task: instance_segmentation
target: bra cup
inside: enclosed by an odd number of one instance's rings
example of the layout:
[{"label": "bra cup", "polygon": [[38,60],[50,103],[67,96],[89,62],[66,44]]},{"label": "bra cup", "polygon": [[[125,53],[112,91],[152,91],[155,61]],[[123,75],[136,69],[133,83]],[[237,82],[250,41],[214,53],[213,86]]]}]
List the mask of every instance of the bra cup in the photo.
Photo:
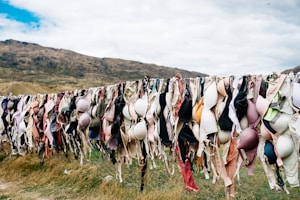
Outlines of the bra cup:
[{"label": "bra cup", "polygon": [[283,133],[287,128],[288,130],[290,119],[291,119],[291,115],[284,113],[280,113],[279,116],[279,118],[274,122],[273,123],[271,120],[270,125],[277,133]]},{"label": "bra cup", "polygon": [[259,141],[259,139],[256,130],[252,128],[248,128],[244,129],[240,136],[240,140],[238,145],[238,149],[241,149],[250,150],[254,148],[258,145]]},{"label": "bra cup", "polygon": [[279,156],[283,159],[289,156],[293,152],[294,148],[294,143],[292,137],[289,135],[284,134],[284,135],[279,136],[278,140],[276,145]]},{"label": "bra cup", "polygon": [[128,120],[132,120],[132,118],[129,111],[129,107],[127,104],[123,107],[122,112],[122,113],[125,119],[126,118]]},{"label": "bra cup", "polygon": [[202,112],[202,115],[200,125],[200,132],[206,135],[213,133],[219,132],[218,131],[218,129],[216,119],[214,115],[210,109],[204,108]]},{"label": "bra cup", "polygon": [[270,103],[268,100],[260,95],[259,94],[256,102],[256,107],[257,111],[260,115],[263,118],[267,111],[269,107]]},{"label": "bra cup", "polygon": [[292,96],[293,94],[292,99],[292,101],[294,105],[295,106],[300,109],[300,91],[299,93],[300,89],[300,83],[298,83],[294,82],[293,85]]},{"label": "bra cup", "polygon": [[139,122],[135,125],[133,132],[134,135],[137,140],[142,140],[146,137],[147,133],[147,129],[146,122],[143,120]]},{"label": "bra cup", "polygon": [[224,144],[228,142],[231,138],[231,133],[232,132],[228,131],[219,130],[218,135],[219,140],[220,144]]},{"label": "bra cup", "polygon": [[248,128],[249,125],[248,120],[246,116],[244,116],[240,121],[240,125],[242,129],[243,130],[247,128]]},{"label": "bra cup", "polygon": [[209,109],[210,109],[216,105],[217,103],[218,98],[218,94],[216,84],[214,81],[206,90],[204,93],[204,106],[208,108]]},{"label": "bra cup", "polygon": [[217,90],[219,94],[225,97],[226,96],[227,96],[226,90],[225,87],[224,79],[221,79],[217,84]]},{"label": "bra cup", "polygon": [[135,103],[134,108],[138,116],[139,115],[141,117],[145,117],[148,107],[148,102],[144,99],[139,98]]},{"label": "bra cup", "polygon": [[252,101],[248,100],[248,104],[247,115],[248,122],[250,125],[256,123],[259,118],[260,117],[258,112],[257,111],[255,105]]}]

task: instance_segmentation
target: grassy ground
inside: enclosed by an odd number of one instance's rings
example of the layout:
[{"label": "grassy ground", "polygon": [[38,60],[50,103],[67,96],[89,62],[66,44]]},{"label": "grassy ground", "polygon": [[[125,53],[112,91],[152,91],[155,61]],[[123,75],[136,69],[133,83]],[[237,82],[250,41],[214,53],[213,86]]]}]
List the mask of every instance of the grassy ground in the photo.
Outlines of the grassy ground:
[{"label": "grassy ground", "polygon": [[26,82],[15,81],[5,82],[1,82],[0,80],[0,95],[4,96],[8,96],[11,92],[14,95],[28,95],[41,94],[45,94],[54,93],[58,91],[65,91],[72,87],[70,87],[66,86],[66,85],[58,87],[49,85],[43,85],[34,83]]},{"label": "grassy ground", "polygon": [[[24,156],[8,156],[1,152],[0,157],[0,199],[11,199],[15,200],[22,199],[30,200],[75,199],[130,199],[146,199],[144,200],[156,199],[225,199],[223,181],[219,180],[214,186],[211,182],[213,180],[206,180],[203,174],[194,174],[195,181],[200,188],[199,193],[191,192],[189,193],[185,192],[181,175],[178,168],[173,176],[165,173],[162,163],[158,163],[159,168],[147,171],[145,190],[140,193],[140,171],[138,166],[134,163],[128,167],[123,165],[123,183],[119,183],[115,176],[116,174],[115,166],[108,160],[102,158],[100,153],[94,151],[91,161],[87,162],[80,166],[79,161],[74,159],[70,154],[67,158],[63,155],[54,155],[41,166],[35,153],[31,153]],[[255,176],[249,177],[247,175],[246,169],[241,169],[241,179],[242,185],[236,184],[236,199],[299,199],[300,193],[300,188],[292,188],[288,187],[290,194],[270,190],[264,173],[259,161],[256,161]],[[106,176],[112,176],[113,180],[109,182],[104,181]]]}]

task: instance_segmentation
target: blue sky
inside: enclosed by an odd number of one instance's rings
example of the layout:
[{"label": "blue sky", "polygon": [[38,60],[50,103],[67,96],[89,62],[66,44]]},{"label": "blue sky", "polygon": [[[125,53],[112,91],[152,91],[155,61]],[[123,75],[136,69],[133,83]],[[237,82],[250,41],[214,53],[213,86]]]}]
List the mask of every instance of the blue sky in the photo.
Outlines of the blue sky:
[{"label": "blue sky", "polygon": [[33,13],[27,10],[20,8],[14,6],[9,4],[9,2],[5,1],[1,0],[3,1],[0,1],[0,13],[4,15],[8,19],[20,22],[26,24],[30,26],[35,25],[35,26],[39,26],[39,18]]},{"label": "blue sky", "polygon": [[225,0],[188,0],[127,0],[84,0],[9,0],[0,2],[0,40],[12,39],[40,44],[48,47],[68,49],[87,55],[98,57],[108,57],[132,60],[166,66],[186,69],[214,75],[222,75],[265,74],[290,68],[300,65],[300,0]]}]

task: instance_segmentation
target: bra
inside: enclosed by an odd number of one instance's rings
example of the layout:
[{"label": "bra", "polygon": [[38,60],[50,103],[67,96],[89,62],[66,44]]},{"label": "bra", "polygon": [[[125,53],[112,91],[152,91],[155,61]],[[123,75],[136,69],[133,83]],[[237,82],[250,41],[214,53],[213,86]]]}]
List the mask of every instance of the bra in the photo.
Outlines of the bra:
[{"label": "bra", "polygon": [[292,98],[292,101],[293,105],[300,109],[300,72],[298,72],[293,82]]}]

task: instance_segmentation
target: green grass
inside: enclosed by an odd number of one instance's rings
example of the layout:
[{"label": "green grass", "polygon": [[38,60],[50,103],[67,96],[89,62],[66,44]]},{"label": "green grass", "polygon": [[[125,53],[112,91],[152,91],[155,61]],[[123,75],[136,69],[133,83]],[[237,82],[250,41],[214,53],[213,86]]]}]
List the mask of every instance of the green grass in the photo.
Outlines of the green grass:
[{"label": "green grass", "polygon": [[[46,160],[44,166],[40,166],[39,161],[34,152],[23,157],[16,157],[2,156],[0,163],[0,184],[7,183],[12,183],[11,186],[0,192],[0,199],[105,199],[126,199],[130,200],[137,199],[219,199],[225,199],[223,181],[219,180],[215,185],[211,184],[212,179],[206,180],[203,174],[194,174],[195,181],[200,189],[198,193],[191,192],[189,193],[185,192],[181,174],[176,166],[176,173],[172,176],[166,173],[162,161],[157,161],[158,168],[150,170],[149,167],[146,176],[146,183],[144,191],[140,193],[140,169],[135,162],[130,166],[123,165],[122,170],[123,184],[116,179],[116,173],[115,166],[107,159],[103,160],[99,152],[93,152],[91,162],[85,161],[84,165],[80,166],[79,162],[70,155],[67,158],[63,155],[58,156],[54,155],[50,159]],[[290,196],[283,192],[278,192],[270,190],[263,170],[258,160],[255,169],[255,175],[251,177],[247,176],[246,168],[242,168],[240,172],[242,185],[235,183],[236,199],[298,199],[300,192],[300,188],[289,188]],[[113,177],[113,181],[105,183],[104,178],[108,175]],[[71,174],[65,174],[64,170],[69,170]]]}]

